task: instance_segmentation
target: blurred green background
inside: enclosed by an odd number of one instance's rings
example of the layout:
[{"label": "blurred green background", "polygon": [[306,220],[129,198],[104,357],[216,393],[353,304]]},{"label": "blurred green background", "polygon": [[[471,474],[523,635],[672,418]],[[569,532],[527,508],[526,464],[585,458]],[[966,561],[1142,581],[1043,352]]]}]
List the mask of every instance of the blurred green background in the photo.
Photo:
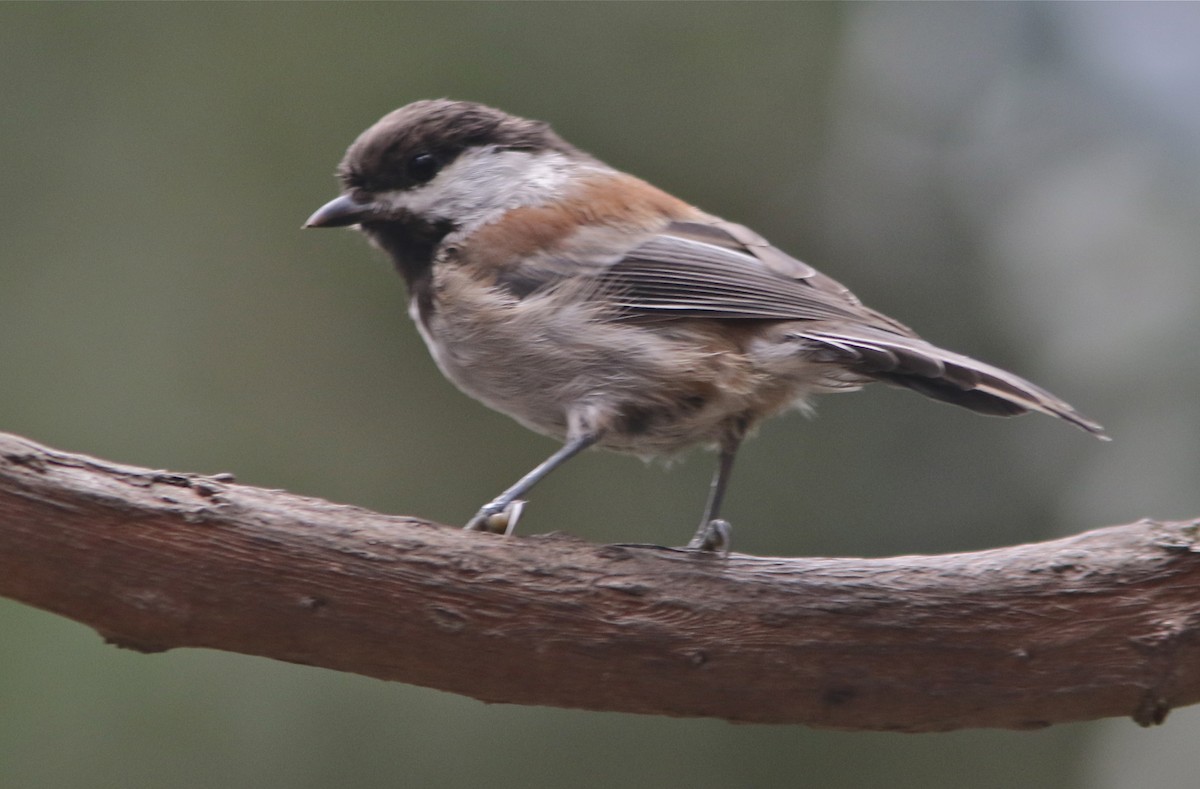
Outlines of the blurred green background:
[{"label": "blurred green background", "polygon": [[[550,122],[570,141],[711,211],[749,225],[938,342],[1028,375],[1106,424],[1116,441],[1105,445],[1046,417],[990,420],[887,388],[822,400],[819,419],[781,418],[743,451],[728,507],[738,550],[764,554],[877,555],[979,549],[1137,519],[1200,516],[1200,324],[1200,5],[800,4],[0,5],[0,428],[64,449],[175,471],[235,472],[240,481],[458,524],[554,446],[459,394],[439,376],[405,314],[403,286],[379,254],[350,232],[300,232],[301,221],[336,192],[332,171],[346,145],[378,116],[413,99],[443,96],[475,100]],[[1195,787],[1200,713],[1182,709],[1152,732],[1123,719],[1030,732],[868,735],[481,704],[442,693],[229,654],[185,650],[147,657],[106,646],[86,627],[0,600],[0,787],[654,786],[659,787]],[[700,452],[668,468],[589,453],[537,489],[522,531],[566,530],[595,541],[684,542],[701,510],[712,459]]]}]

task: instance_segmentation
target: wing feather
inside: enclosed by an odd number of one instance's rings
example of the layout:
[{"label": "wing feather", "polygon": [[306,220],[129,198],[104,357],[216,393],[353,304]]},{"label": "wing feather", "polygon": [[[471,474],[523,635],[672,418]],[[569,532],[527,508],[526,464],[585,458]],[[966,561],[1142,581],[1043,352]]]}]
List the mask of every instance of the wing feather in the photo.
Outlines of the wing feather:
[{"label": "wing feather", "polygon": [[[718,228],[693,223],[686,234],[679,230],[680,223],[673,223],[668,230],[642,243],[598,275],[601,289],[629,314],[668,313],[675,316],[702,317],[722,319],[757,319],[818,321],[874,318],[876,314],[865,308],[843,288],[811,268],[771,247],[777,262],[772,266],[730,237]],[[791,273],[780,271],[786,260]],[[728,241],[724,244],[715,242],[722,238]],[[701,233],[694,227],[705,227]]]},{"label": "wing feather", "polygon": [[927,396],[988,414],[1013,415],[1032,410],[1054,415],[1103,437],[1102,428],[1047,391],[1011,373],[930,344],[906,326],[862,304],[847,288],[802,262],[781,252],[748,228],[711,217],[703,221],[675,221],[621,255],[612,253],[611,230],[592,238],[586,233],[571,250],[523,262],[519,278],[515,272],[497,279],[519,295],[571,282],[618,309],[620,318],[759,320],[796,322],[786,335],[807,348],[807,360],[845,371],[849,387],[871,378],[918,391]]}]

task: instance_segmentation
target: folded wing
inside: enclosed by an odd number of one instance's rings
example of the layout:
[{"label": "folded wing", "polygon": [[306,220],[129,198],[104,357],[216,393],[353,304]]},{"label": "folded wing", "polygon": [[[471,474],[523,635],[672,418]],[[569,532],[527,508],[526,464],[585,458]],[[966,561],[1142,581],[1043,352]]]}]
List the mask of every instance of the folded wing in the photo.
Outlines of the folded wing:
[{"label": "folded wing", "polygon": [[676,222],[595,274],[597,289],[629,319],[706,318],[720,320],[796,321],[788,336],[804,346],[812,359],[847,369],[865,377],[912,389],[932,398],[959,405],[981,413],[1005,416],[1037,411],[1057,417],[1103,437],[1102,427],[1047,391],[1009,372],[930,344],[906,326],[864,305],[845,287],[769,244],[747,228],[715,219],[710,222]]}]

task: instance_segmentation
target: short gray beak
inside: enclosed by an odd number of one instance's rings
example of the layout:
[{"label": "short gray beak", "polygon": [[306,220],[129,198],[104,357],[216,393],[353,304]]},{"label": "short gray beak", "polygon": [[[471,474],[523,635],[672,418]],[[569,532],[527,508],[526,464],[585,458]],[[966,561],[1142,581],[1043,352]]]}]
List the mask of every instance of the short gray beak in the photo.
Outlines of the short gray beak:
[{"label": "short gray beak", "polygon": [[327,203],[310,216],[303,226],[305,228],[321,228],[344,227],[360,223],[371,216],[374,210],[374,205],[369,203],[358,203],[347,195],[342,195]]}]

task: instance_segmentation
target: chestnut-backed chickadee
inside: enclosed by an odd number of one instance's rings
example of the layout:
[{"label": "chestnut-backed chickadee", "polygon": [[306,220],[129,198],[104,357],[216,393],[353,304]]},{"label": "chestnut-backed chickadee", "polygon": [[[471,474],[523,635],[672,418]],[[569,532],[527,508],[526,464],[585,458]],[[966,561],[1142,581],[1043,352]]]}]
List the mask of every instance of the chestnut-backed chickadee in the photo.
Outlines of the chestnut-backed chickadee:
[{"label": "chestnut-backed chickadee", "polygon": [[463,391],[533,430],[564,441],[564,446],[479,511],[466,528],[511,532],[528,490],[560,464],[592,445],[646,457],[670,455],[696,445],[715,445],[720,455],[702,521],[689,547],[727,551],[729,526],[718,516],[738,445],[761,421],[790,408],[804,409],[816,393],[852,391],[873,380],[896,385],[982,413],[1007,416],[1040,410],[1103,437],[1102,428],[1053,395],[1018,376],[926,342],[904,325],[863,305],[847,288],[776,248],[745,226],[720,219],[599,161],[563,140],[545,123],[518,118],[478,103],[431,99],[410,104],[383,117],[353,142],[338,168],[343,193],[316,211],[305,227],[356,226],[391,257],[408,286],[412,317],[441,371]]}]

